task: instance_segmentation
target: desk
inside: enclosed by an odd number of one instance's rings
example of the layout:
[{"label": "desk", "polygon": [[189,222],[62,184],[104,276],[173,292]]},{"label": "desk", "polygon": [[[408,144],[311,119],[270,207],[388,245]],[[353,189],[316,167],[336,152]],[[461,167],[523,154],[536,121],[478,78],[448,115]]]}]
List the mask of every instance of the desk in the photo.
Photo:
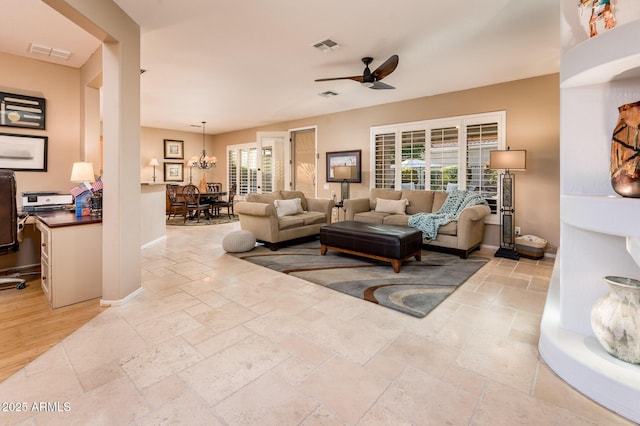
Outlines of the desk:
[{"label": "desk", "polygon": [[88,216],[76,217],[74,211],[55,211],[53,212],[39,212],[34,215],[37,220],[36,227],[41,231],[41,283],[43,291],[53,309],[102,296],[102,219]]}]

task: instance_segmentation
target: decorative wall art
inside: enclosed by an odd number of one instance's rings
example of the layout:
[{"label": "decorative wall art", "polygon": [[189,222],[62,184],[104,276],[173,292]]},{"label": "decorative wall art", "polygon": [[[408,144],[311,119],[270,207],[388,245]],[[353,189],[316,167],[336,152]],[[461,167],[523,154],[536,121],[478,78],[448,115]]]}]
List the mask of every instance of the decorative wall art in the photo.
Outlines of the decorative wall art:
[{"label": "decorative wall art", "polygon": [[36,97],[0,92],[0,125],[4,126],[37,129],[45,129],[45,99]]},{"label": "decorative wall art", "polygon": [[326,182],[343,182],[344,179],[335,177],[334,168],[338,166],[352,166],[354,172],[351,179],[347,179],[348,182],[353,183],[361,183],[361,150],[356,150],[352,151],[328,152],[326,154]]},{"label": "decorative wall art", "polygon": [[182,140],[178,140],[164,139],[164,159],[184,159],[184,154],[183,147],[184,143]]},{"label": "decorative wall art", "polygon": [[48,137],[44,136],[36,136],[17,134],[0,133],[0,168],[9,169],[16,171],[47,171],[47,151]]},{"label": "decorative wall art", "polygon": [[581,15],[586,7],[591,6],[591,12],[588,25],[589,25],[589,36],[594,38],[598,33],[598,21],[602,20],[604,24],[604,29],[610,29],[615,27],[616,21],[613,13],[613,9],[610,0],[578,0],[578,4]]},{"label": "decorative wall art", "polygon": [[177,181],[181,182],[185,179],[183,178],[184,164],[182,163],[172,163],[164,162],[164,181]]}]

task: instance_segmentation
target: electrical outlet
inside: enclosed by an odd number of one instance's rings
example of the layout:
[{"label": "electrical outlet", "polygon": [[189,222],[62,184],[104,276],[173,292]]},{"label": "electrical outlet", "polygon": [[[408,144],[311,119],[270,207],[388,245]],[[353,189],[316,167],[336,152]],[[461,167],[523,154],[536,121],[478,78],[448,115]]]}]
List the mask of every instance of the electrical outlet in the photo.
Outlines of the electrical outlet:
[{"label": "electrical outlet", "polygon": [[521,235],[521,228],[516,226],[515,229],[515,234],[517,235]]}]

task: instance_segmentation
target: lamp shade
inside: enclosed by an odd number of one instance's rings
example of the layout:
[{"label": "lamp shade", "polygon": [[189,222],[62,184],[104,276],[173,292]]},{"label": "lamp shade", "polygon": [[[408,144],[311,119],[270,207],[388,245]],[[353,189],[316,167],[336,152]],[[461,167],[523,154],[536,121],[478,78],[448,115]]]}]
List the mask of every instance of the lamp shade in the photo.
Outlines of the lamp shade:
[{"label": "lamp shade", "polygon": [[150,160],[149,165],[150,166],[159,166],[160,164],[157,158],[155,157],[154,157]]},{"label": "lamp shade", "polygon": [[91,162],[74,162],[73,165],[70,181],[75,183],[79,183],[91,181],[94,181],[94,175],[93,166]]},{"label": "lamp shade", "polygon": [[489,167],[492,169],[521,170],[526,170],[526,150],[512,150],[509,149],[505,150],[494,150],[490,151],[490,163]]},{"label": "lamp shade", "polygon": [[354,166],[334,166],[333,170],[334,176],[334,178],[339,179],[352,179],[356,178],[356,167]]}]

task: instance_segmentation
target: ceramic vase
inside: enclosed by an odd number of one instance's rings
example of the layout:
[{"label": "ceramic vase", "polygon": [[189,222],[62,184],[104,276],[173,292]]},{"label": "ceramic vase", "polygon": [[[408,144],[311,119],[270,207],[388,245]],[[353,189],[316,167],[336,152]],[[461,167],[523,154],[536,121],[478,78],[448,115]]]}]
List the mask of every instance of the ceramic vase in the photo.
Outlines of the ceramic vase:
[{"label": "ceramic vase", "polygon": [[618,108],[619,112],[618,120],[613,132],[611,150],[611,159],[610,166],[611,184],[615,192],[624,197],[640,197],[640,143],[639,139],[640,125],[640,101],[623,105]]},{"label": "ceramic vase", "polygon": [[610,293],[596,302],[591,310],[591,325],[597,339],[609,354],[621,360],[631,363],[640,364],[640,281],[635,279],[611,276],[606,276],[605,280],[610,286]]}]

